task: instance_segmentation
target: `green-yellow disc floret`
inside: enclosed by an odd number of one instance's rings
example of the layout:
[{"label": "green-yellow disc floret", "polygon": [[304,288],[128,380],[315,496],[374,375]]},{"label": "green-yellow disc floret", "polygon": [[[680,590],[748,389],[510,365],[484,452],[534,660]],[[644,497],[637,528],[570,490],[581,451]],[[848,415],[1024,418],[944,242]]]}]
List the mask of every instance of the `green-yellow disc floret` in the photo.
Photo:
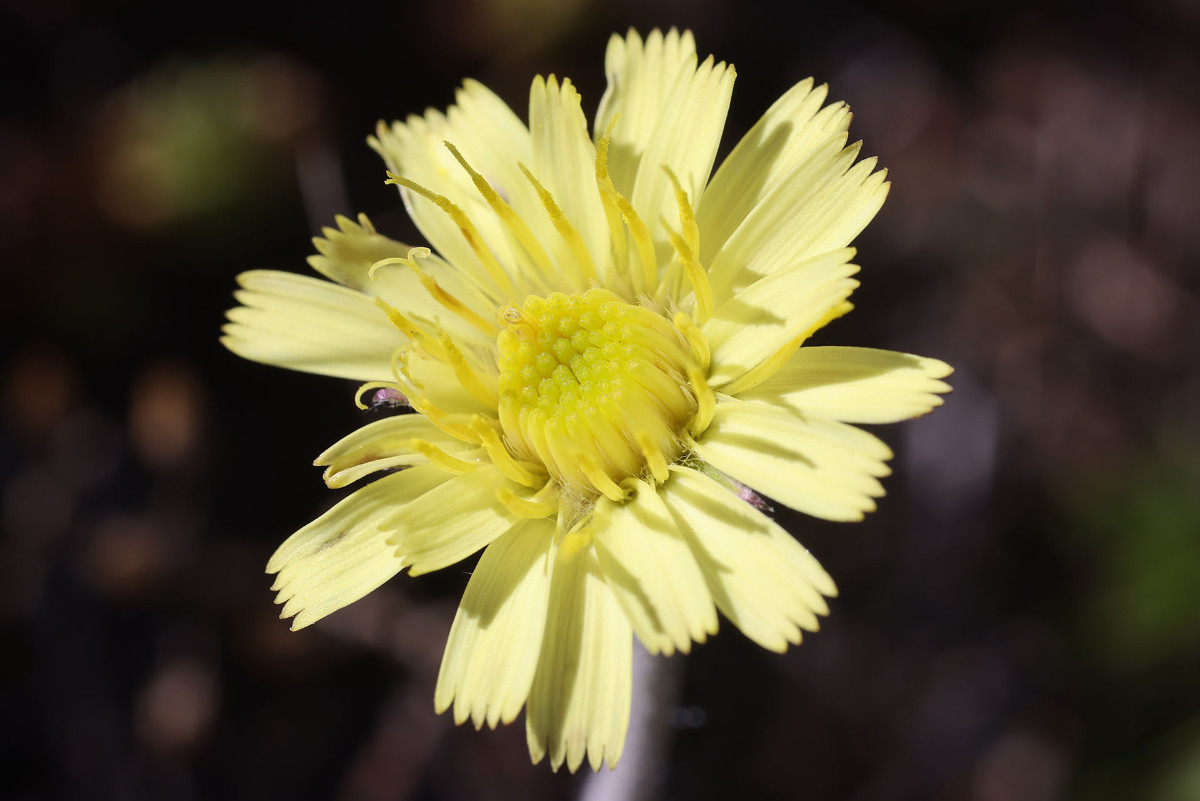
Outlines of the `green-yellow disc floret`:
[{"label": "green-yellow disc floret", "polygon": [[624,496],[621,482],[647,474],[665,475],[667,464],[675,460],[684,449],[683,433],[699,408],[689,378],[698,367],[684,334],[662,315],[646,307],[629,303],[605,289],[592,289],[580,294],[555,293],[546,297],[528,296],[522,307],[504,306],[497,316],[503,328],[499,335],[499,417],[516,458],[540,462],[556,480],[588,495]]}]

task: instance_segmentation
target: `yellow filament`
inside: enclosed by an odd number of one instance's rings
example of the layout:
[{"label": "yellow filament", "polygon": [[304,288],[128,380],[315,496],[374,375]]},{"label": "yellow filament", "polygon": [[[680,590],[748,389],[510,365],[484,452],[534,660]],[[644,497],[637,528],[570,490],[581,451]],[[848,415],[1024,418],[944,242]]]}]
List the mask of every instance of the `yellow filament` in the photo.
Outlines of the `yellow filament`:
[{"label": "yellow filament", "polygon": [[[665,320],[652,313],[638,317],[630,327],[633,329],[624,343],[637,346],[650,354],[660,356],[670,363],[679,364],[688,361],[689,349],[685,349],[680,341],[677,333],[668,328],[658,336],[644,330],[641,324],[644,320],[655,319],[660,320],[665,324]],[[649,329],[654,326],[644,326]]]},{"label": "yellow filament", "polygon": [[603,457],[605,464],[617,473],[632,474],[639,470],[640,464],[637,453],[626,440],[620,426],[616,425],[611,417],[602,413],[599,407],[593,406],[581,415],[582,419],[581,424],[590,432],[596,453]]},{"label": "yellow filament", "polygon": [[[512,432],[520,433],[521,429],[520,417],[522,409],[519,400],[513,392],[507,392],[501,396],[498,406],[498,414],[503,431],[510,432],[510,442],[513,438]],[[521,438],[517,436],[516,441],[519,443]]]},{"label": "yellow filament", "polygon": [[428,257],[431,253],[428,248],[419,247],[410,249],[407,258],[392,257],[380,260],[371,266],[368,275],[373,278],[376,271],[380,268],[392,265],[408,266],[416,275],[421,284],[438,303],[463,319],[487,336],[493,336],[496,330],[495,326],[463,303],[457,298],[442,288],[436,279],[426,273],[417,263],[417,259]]},{"label": "yellow filament", "polygon": [[830,309],[825,315],[802,334],[787,343],[780,349],[752,368],[720,389],[724,394],[737,395],[759,385],[777,372],[812,334],[833,320],[844,315],[853,309],[853,305],[848,301],[843,300]]},{"label": "yellow filament", "polygon": [[614,482],[600,467],[593,456],[575,451],[573,458],[580,470],[589,480],[596,489],[611,500],[616,501],[622,501],[628,499],[628,493]]},{"label": "yellow filament", "polygon": [[511,280],[484,242],[478,230],[467,215],[457,206],[447,198],[432,191],[410,180],[389,171],[386,183],[395,184],[405,187],[434,203],[453,220],[489,275],[504,294],[513,294],[515,290]]},{"label": "yellow filament", "polygon": [[411,448],[426,457],[430,462],[447,471],[456,474],[463,474],[471,471],[479,467],[479,463],[473,463],[462,460],[448,454],[443,450],[425,440],[413,439],[411,443]]},{"label": "yellow filament", "polygon": [[413,409],[423,415],[433,424],[442,431],[455,438],[473,444],[482,444],[478,433],[465,424],[452,421],[450,416],[427,399],[420,399],[410,399]]},{"label": "yellow filament", "polygon": [[[548,469],[558,464],[556,457],[550,448],[546,430],[550,422],[541,410],[522,408],[520,412],[518,426],[512,429],[505,429],[510,436],[514,433],[524,438],[530,450]],[[561,477],[558,473],[555,477]]]},{"label": "yellow filament", "polygon": [[610,185],[613,199],[619,209],[636,245],[642,269],[642,280],[644,284],[644,291],[649,295],[658,287],[659,281],[657,258],[652,238],[649,229],[628,200]]},{"label": "yellow filament", "polygon": [[698,228],[686,194],[675,175],[670,169],[663,166],[673,184],[680,217],[682,235],[670,228],[664,219],[664,224],[676,253],[676,260],[683,268],[692,287],[695,298],[694,318],[697,323],[702,325],[711,316],[713,308],[713,296],[708,277],[696,254],[698,247]]},{"label": "yellow filament", "polygon": [[605,214],[614,251],[614,262],[618,268],[626,273],[634,293],[639,294],[646,291],[641,282],[641,273],[629,272],[629,260],[627,234],[621,223],[621,212],[613,196],[615,192],[609,176],[607,162],[611,132],[618,115],[614,115],[605,133],[598,141],[596,147],[597,152],[595,174],[602,204]]},{"label": "yellow filament", "polygon": [[648,393],[650,399],[656,401],[676,419],[685,417],[691,410],[684,391],[674,379],[653,365],[646,364],[639,369],[634,366],[627,374]]},{"label": "yellow filament", "polygon": [[[641,270],[640,274],[630,270],[630,276],[637,292],[652,293],[657,286],[658,280],[657,259],[653,242],[648,228],[627,199],[615,188],[608,171],[607,158],[611,135],[619,115],[614,115],[597,145],[597,178],[602,198],[616,207],[624,220],[637,248]],[[613,240],[621,242],[624,250],[624,232],[619,235],[613,233]]]},{"label": "yellow filament", "polygon": [[667,410],[644,390],[638,386],[630,389],[623,389],[619,395],[615,393],[612,398],[614,402],[599,405],[598,409],[601,415],[618,430],[651,432],[664,430],[662,415]]},{"label": "yellow filament", "polygon": [[397,384],[408,397],[411,405],[415,407],[415,399],[423,398],[425,394],[425,384],[410,375],[408,362],[411,351],[404,348],[398,348],[393,355],[391,364],[392,372],[396,379]]},{"label": "yellow filament", "polygon": [[686,192],[675,174],[668,165],[662,165],[673,186],[676,202],[679,209],[681,228],[684,239],[690,251],[694,253],[699,250],[699,229]]},{"label": "yellow filament", "polygon": [[455,145],[448,141],[442,142],[471,178],[475,187],[499,218],[506,224],[529,255],[547,277],[555,276],[556,272],[550,258],[537,239],[511,205],[501,197],[482,175],[473,169],[465,159]]},{"label": "yellow filament", "polygon": [[492,462],[511,480],[529,487],[533,487],[544,482],[545,477],[536,475],[519,462],[510,454],[497,433],[483,418],[477,416],[472,421],[472,427],[478,435]]},{"label": "yellow filament", "polygon": [[674,325],[682,332],[690,347],[692,354],[702,369],[707,370],[711,362],[711,352],[706,338],[701,330],[688,315],[678,311],[674,317]]},{"label": "yellow filament", "polygon": [[689,431],[693,436],[697,436],[707,428],[711,422],[715,411],[715,397],[704,376],[699,369],[693,366],[688,367],[688,379],[697,403],[697,410],[689,427]]},{"label": "yellow filament", "polygon": [[595,266],[582,238],[555,202],[551,193],[538,181],[524,164],[518,164],[521,171],[534,187],[553,224],[573,253],[585,284],[592,281],[596,278]]},{"label": "yellow filament", "polygon": [[376,296],[375,304],[383,310],[395,327],[403,333],[409,340],[418,345],[435,358],[445,361],[447,356],[441,349],[436,341],[430,338],[424,331],[385,301]]},{"label": "yellow filament", "polygon": [[453,369],[462,386],[484,405],[492,408],[496,407],[498,399],[494,385],[483,382],[450,337],[443,332],[439,332],[438,341],[445,354],[445,359]]},{"label": "yellow filament", "polygon": [[668,475],[668,465],[663,451],[650,435],[645,432],[638,432],[635,437],[640,450],[656,482],[660,484],[666,482]]},{"label": "yellow filament", "polygon": [[510,511],[515,515],[523,518],[538,519],[547,517],[559,510],[557,501],[552,495],[548,498],[541,498],[542,491],[528,499],[517,496],[511,489],[502,488],[496,491],[496,498]]},{"label": "yellow filament", "polygon": [[410,341],[417,342],[421,337],[419,330],[396,309],[380,298],[376,297],[375,304],[383,310],[395,327],[401,331]]},{"label": "yellow filament", "polygon": [[802,335],[791,340],[781,348],[754,367],[721,388],[722,393],[736,396],[760,384],[779,370],[790,358],[800,346],[806,337]]},{"label": "yellow filament", "polygon": [[574,528],[567,530],[564,525],[566,521],[564,511],[560,506],[560,511],[558,531],[565,531],[557,545],[559,553],[569,557],[574,556],[592,543],[593,539],[593,528],[585,522],[590,518],[585,518]]}]

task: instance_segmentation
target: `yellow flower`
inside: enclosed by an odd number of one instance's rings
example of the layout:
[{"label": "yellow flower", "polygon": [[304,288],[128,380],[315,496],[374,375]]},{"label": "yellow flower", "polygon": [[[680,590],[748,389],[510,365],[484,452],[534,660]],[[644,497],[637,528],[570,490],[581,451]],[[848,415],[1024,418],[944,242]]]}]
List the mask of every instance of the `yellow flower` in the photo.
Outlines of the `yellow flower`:
[{"label": "yellow flower", "polygon": [[483,549],[452,626],[435,693],[435,706],[477,726],[511,722],[525,706],[528,744],[535,763],[616,765],[628,726],[633,634],[654,654],[685,652],[717,631],[717,608],[756,643],[778,652],[816,628],[835,585],[813,557],[764,513],[757,493],[828,520],[857,520],[874,508],[891,453],[880,440],[850,423],[886,423],[920,415],[939,405],[949,367],[940,361],[881,350],[801,346],[814,331],[850,309],[854,250],[846,247],[880,208],[889,187],[873,159],[856,162],[861,145],[846,145],[850,114],[844,103],[823,106],[827,90],[804,80],[775,102],[709,180],[730,97],[735,71],[710,57],[699,65],[691,33],[613,36],[606,55],[607,85],[591,136],[572,83],[539,77],[532,83],[528,127],[485,86],[467,81],[450,109],[380,127],[369,143],[384,157],[411,217],[437,253],[384,238],[364,216],[327,230],[309,264],[330,281],[271,271],[243,273],[223,342],[238,355],[265,363],[367,382],[359,391],[416,411],[370,422],[317,457],[330,488],[387,472],[287,539],[268,564],[284,614],[302,628],[370,592],[406,567],[413,576],[449,566]]}]

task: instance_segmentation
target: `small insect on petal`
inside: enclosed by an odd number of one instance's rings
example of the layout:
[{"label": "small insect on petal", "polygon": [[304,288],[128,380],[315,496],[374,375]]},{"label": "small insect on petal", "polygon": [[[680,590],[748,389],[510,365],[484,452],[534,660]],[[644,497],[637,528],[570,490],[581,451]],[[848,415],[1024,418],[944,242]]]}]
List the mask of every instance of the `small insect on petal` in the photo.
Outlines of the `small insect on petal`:
[{"label": "small insect on petal", "polygon": [[372,396],[370,407],[373,411],[382,407],[394,408],[409,405],[409,401],[406,395],[394,388],[380,388],[375,391]]}]

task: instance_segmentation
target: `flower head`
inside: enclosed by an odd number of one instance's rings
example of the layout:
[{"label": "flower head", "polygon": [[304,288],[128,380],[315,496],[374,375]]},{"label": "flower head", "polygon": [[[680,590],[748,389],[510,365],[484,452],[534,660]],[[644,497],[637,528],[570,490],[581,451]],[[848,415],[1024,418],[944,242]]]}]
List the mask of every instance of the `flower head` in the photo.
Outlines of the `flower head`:
[{"label": "flower head", "polygon": [[943,362],[888,351],[805,345],[810,334],[849,310],[857,269],[848,245],[880,208],[888,189],[884,172],[846,141],[850,115],[844,104],[824,105],[826,89],[803,81],[774,103],[710,179],[735,73],[710,57],[699,65],[692,36],[672,31],[612,38],[605,60],[609,82],[591,135],[572,83],[537,77],[531,88],[528,126],[484,86],[467,81],[450,109],[380,127],[369,143],[381,154],[414,222],[434,249],[406,246],[377,233],[365,216],[325,231],[309,263],[329,281],[270,271],[244,273],[223,342],[248,359],[359,381],[374,405],[410,404],[413,411],[370,422],[317,457],[331,488],[376,477],[284,542],[268,565],[285,616],[302,628],[363,596],[405,568],[414,575],[446,567],[483,549],[452,626],[435,692],[436,706],[478,726],[511,722],[524,705],[530,754],[576,770],[586,756],[593,768],[620,758],[629,712],[633,635],[653,653],[685,652],[718,630],[717,609],[755,642],[778,652],[816,628],[835,585],[813,557],[769,517],[761,496],[829,520],[856,520],[874,508],[891,453],[879,439],[851,424],[892,422],[922,414],[941,403]]}]

